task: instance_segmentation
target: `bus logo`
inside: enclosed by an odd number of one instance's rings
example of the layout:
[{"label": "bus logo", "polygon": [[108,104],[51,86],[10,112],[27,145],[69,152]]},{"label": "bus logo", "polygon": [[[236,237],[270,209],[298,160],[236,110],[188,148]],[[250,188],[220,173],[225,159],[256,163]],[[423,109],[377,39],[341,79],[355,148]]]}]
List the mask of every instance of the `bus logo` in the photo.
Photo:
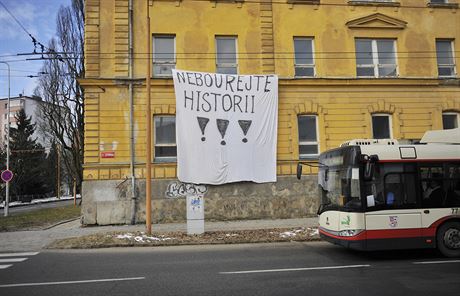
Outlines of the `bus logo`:
[{"label": "bus logo", "polygon": [[347,217],[341,221],[341,225],[345,225],[350,226],[350,220],[351,220],[349,215],[347,215]]},{"label": "bus logo", "polygon": [[389,226],[393,228],[397,227],[398,223],[398,216],[389,216]]}]

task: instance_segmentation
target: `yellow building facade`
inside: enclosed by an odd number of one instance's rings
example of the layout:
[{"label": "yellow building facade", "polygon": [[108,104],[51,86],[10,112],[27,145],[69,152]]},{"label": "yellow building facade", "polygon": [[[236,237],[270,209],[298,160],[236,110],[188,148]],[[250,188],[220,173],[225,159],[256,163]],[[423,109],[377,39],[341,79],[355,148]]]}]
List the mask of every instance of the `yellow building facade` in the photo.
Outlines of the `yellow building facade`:
[{"label": "yellow building facade", "polygon": [[[375,1],[371,0],[259,0],[255,1],[189,0],[86,0],[85,53],[86,77],[80,81],[85,90],[85,139],[84,156],[83,213],[86,224],[126,223],[145,219],[145,211],[146,107],[146,84],[147,63],[153,60],[154,70],[151,81],[153,208],[154,221],[176,221],[185,219],[185,195],[188,190],[203,190],[206,202],[206,219],[280,218],[304,216],[315,212],[316,200],[315,170],[311,168],[305,181],[297,181],[294,176],[298,160],[314,161],[319,152],[332,148],[349,139],[387,136],[410,141],[420,139],[425,131],[458,126],[460,114],[460,12],[457,0],[440,1],[416,0]],[[160,69],[164,67],[203,72],[218,72],[226,67],[238,74],[277,74],[279,78],[277,165],[278,182],[271,184],[233,184],[217,186],[182,184],[176,180],[176,161],[158,156],[165,151],[155,136],[155,118],[175,116],[175,98],[172,78]],[[169,50],[167,55],[159,52],[160,45]],[[150,27],[147,27],[147,11],[150,17]]]}]

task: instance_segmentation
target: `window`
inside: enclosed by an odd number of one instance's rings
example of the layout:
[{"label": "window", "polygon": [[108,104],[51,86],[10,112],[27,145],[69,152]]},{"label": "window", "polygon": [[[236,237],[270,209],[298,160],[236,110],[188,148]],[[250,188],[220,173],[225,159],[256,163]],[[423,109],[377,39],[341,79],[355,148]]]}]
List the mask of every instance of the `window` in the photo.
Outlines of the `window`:
[{"label": "window", "polygon": [[390,115],[386,114],[373,114],[372,117],[372,124],[373,138],[376,139],[387,139],[392,137],[391,130],[391,119]]},{"label": "window", "polygon": [[460,117],[458,113],[450,112],[446,112],[442,114],[443,124],[443,129],[449,129],[458,128],[459,126],[460,119],[458,118]]},{"label": "window", "polygon": [[308,38],[294,37],[295,66],[295,77],[315,77],[315,69],[313,51],[313,38]]},{"label": "window", "polygon": [[439,207],[456,207],[460,206],[460,165],[453,163],[447,163],[443,165],[439,164],[423,164],[419,169],[420,179],[421,183],[420,184],[422,195],[422,206],[434,208]]},{"label": "window", "polygon": [[8,107],[8,103],[5,103],[4,106],[5,109],[9,108]]},{"label": "window", "polygon": [[447,180],[445,180],[446,189],[446,193],[445,206],[450,207],[456,207],[460,206],[460,164],[448,164],[446,169],[447,173]]},{"label": "window", "polygon": [[236,51],[236,41],[237,41],[236,37],[216,37],[216,73],[227,74],[237,74],[238,72],[237,56]]},{"label": "window", "polygon": [[430,166],[426,165],[427,166],[421,166],[419,170],[420,176],[422,195],[422,207],[441,207],[445,202],[445,198],[444,177],[443,169],[442,165],[434,165]]},{"label": "window", "polygon": [[395,48],[395,41],[390,39],[355,39],[356,53],[357,75],[359,77],[373,77],[377,78],[382,77],[397,77],[397,70]]},{"label": "window", "polygon": [[448,0],[430,0],[430,3],[435,4],[443,4],[448,3]]},{"label": "window", "polygon": [[415,189],[416,187],[416,173],[414,164],[383,164],[384,178],[384,189],[385,203],[387,207],[395,208],[402,207],[415,207],[417,203],[417,197]]},{"label": "window", "polygon": [[155,152],[155,161],[175,161],[177,154],[176,144],[175,121],[175,116],[154,116],[154,130]]},{"label": "window", "polygon": [[171,70],[175,68],[176,61],[175,58],[175,36],[162,35],[158,35],[153,37],[153,77],[169,77],[173,75]]},{"label": "window", "polygon": [[438,68],[438,73],[439,77],[451,77],[456,75],[455,67],[455,63],[453,53],[453,40],[436,40],[436,48]]},{"label": "window", "polygon": [[319,155],[318,134],[317,115],[299,115],[298,118],[299,147],[299,158],[315,158]]}]

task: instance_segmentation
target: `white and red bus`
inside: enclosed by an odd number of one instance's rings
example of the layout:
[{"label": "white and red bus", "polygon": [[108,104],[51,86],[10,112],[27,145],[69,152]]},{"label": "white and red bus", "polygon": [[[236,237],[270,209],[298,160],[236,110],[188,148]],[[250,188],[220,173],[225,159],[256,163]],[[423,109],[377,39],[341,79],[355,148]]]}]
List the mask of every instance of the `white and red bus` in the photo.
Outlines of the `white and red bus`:
[{"label": "white and red bus", "polygon": [[[460,257],[460,128],[456,129],[426,132],[419,144],[402,144],[395,140],[353,140],[343,144],[339,148],[323,152],[318,159],[320,167],[318,177],[320,204],[318,212],[319,216],[320,235],[324,240],[353,249],[364,250],[372,250],[422,248],[438,248],[443,255],[450,257]],[[302,174],[299,166],[298,177]]]}]

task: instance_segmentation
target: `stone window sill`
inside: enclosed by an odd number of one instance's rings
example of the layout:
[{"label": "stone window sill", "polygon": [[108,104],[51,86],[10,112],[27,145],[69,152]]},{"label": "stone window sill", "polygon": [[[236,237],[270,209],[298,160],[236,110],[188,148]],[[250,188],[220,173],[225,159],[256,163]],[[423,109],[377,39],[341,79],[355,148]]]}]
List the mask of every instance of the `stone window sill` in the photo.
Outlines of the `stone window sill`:
[{"label": "stone window sill", "polygon": [[217,3],[242,3],[245,1],[243,0],[210,0],[210,2]]},{"label": "stone window sill", "polygon": [[451,9],[455,9],[459,7],[459,4],[457,3],[434,3],[428,2],[427,5],[428,7],[433,8],[438,8]]},{"label": "stone window sill", "polygon": [[399,7],[402,5],[398,2],[394,2],[380,1],[365,1],[355,0],[351,0],[347,2],[349,3],[347,4],[354,6],[380,6],[395,7]]},{"label": "stone window sill", "polygon": [[306,4],[315,5],[320,4],[320,0],[287,0],[287,3],[290,4]]}]

